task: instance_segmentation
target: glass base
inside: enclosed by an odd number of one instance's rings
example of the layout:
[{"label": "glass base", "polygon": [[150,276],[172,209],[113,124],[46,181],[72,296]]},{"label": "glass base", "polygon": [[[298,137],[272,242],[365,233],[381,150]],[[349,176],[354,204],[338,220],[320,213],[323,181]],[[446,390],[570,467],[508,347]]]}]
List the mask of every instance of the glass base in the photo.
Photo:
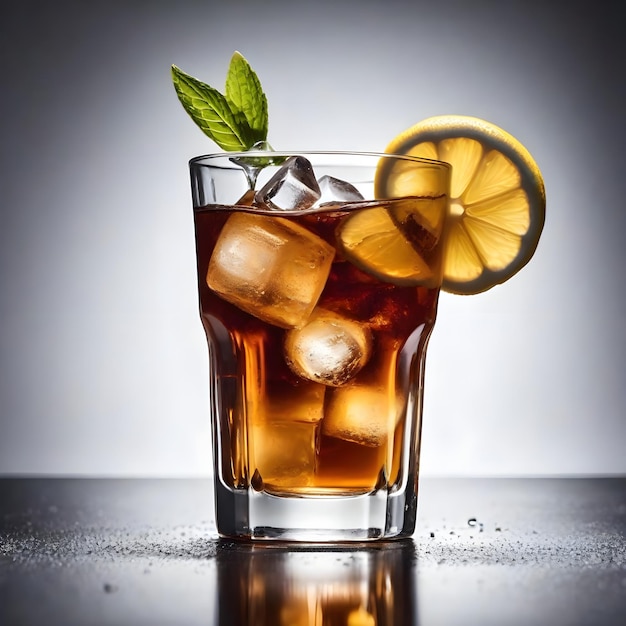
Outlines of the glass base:
[{"label": "glass base", "polygon": [[378,540],[401,539],[411,536],[415,530],[417,499],[416,493],[401,492],[391,493],[383,490],[355,496],[278,496],[249,489],[231,489],[218,482],[216,486],[216,523],[219,534],[226,537],[246,540],[308,542],[361,542]]}]

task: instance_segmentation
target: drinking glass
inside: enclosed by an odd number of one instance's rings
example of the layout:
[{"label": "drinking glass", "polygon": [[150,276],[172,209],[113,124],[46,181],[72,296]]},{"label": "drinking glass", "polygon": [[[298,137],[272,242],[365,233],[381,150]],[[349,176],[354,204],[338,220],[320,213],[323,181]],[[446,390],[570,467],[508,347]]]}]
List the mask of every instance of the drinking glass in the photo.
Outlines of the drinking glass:
[{"label": "drinking glass", "polygon": [[410,537],[416,523],[424,368],[427,344],[434,325],[441,278],[450,168],[446,163],[396,155],[369,153],[251,151],[200,156],[190,161],[196,244],[200,314],[208,342],[217,531],[223,536],[240,539],[321,542],[362,541]]}]

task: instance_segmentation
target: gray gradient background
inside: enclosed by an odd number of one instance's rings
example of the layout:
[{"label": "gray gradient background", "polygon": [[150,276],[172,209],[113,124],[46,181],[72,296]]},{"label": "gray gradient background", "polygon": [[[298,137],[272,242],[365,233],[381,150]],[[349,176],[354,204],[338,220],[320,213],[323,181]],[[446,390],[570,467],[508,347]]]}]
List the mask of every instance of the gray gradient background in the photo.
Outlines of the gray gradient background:
[{"label": "gray gradient background", "polygon": [[197,312],[193,237],[187,159],[215,149],[182,111],[170,83],[169,66],[173,63],[221,88],[232,51],[241,50],[261,77],[270,105],[270,141],[276,148],[383,149],[393,136],[426,116],[460,112],[491,120],[513,133],[528,147],[544,173],[549,209],[542,241],[531,264],[512,281],[476,298],[443,295],[428,358],[422,467],[427,474],[549,474],[626,472],[626,303],[624,284],[626,218],[624,159],[624,40],[616,2],[327,2],[148,2],[20,3],[0,9],[1,93],[0,245],[1,281],[0,472],[93,475],[204,475],[211,472],[206,347]]}]

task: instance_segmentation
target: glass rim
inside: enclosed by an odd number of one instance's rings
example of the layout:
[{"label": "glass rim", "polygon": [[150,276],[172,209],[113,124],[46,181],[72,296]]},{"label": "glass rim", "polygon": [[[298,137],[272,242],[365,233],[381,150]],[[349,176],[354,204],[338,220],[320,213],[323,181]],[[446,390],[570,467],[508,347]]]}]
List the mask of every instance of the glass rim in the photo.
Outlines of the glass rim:
[{"label": "glass rim", "polygon": [[[438,166],[450,170],[451,164],[444,161],[411,155],[371,151],[331,150],[252,150],[248,151],[230,152],[209,153],[192,157],[189,161],[189,166],[220,167],[212,164],[223,160],[232,163],[233,167],[241,167],[232,161],[235,159],[264,158],[299,156],[308,157],[321,157],[325,156],[339,158],[347,157],[389,159],[397,159],[432,166]],[[339,165],[336,163],[328,163],[328,165]]]}]

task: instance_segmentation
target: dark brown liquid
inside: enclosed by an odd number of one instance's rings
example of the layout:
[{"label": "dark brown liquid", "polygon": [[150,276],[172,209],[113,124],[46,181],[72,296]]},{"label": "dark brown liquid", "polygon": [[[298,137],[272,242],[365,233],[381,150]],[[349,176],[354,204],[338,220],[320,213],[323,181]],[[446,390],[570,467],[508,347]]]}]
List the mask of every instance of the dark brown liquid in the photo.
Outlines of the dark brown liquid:
[{"label": "dark brown liquid", "polygon": [[[235,487],[253,486],[274,493],[362,493],[370,491],[382,480],[390,485],[399,479],[405,447],[407,390],[435,319],[438,290],[421,287],[401,287],[375,279],[345,260],[337,252],[317,306],[363,325],[371,338],[371,355],[360,371],[346,382],[337,386],[328,386],[300,377],[288,366],[284,352],[286,329],[267,323],[231,304],[209,289],[206,278],[210,259],[221,229],[233,211],[208,208],[196,210],[195,219],[201,316],[216,362],[221,458],[218,463],[224,482]],[[346,212],[334,211],[296,216],[279,216],[295,222],[333,246],[335,242],[335,228]]]}]

